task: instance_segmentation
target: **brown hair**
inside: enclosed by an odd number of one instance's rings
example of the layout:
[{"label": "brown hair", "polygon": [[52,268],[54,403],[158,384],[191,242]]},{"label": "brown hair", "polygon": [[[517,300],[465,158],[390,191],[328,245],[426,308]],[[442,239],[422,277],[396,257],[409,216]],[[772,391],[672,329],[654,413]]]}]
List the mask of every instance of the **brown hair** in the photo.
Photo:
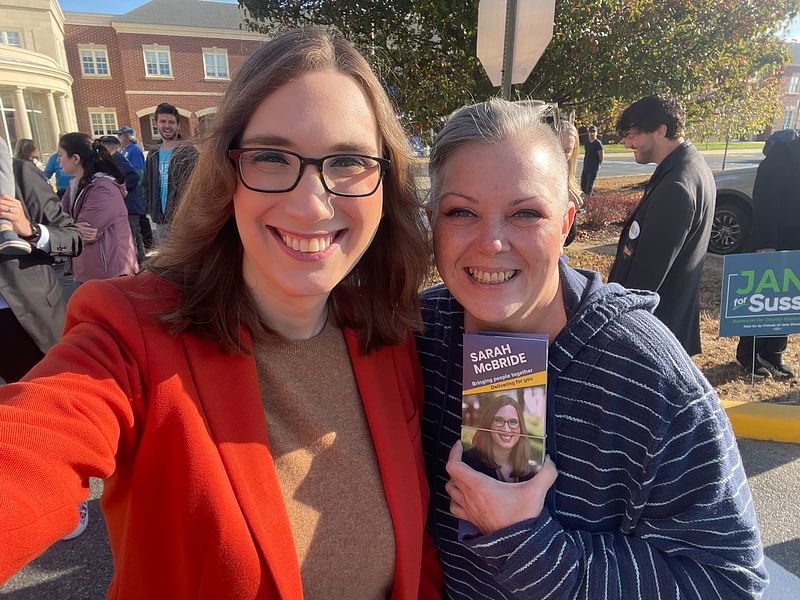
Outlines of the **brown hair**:
[{"label": "brown hair", "polygon": [[492,399],[481,411],[478,418],[478,430],[474,433],[472,445],[489,467],[496,469],[500,466],[495,459],[493,451],[492,438],[492,431],[497,431],[493,426],[493,420],[497,412],[505,406],[509,405],[515,408],[519,422],[519,437],[511,452],[511,475],[515,477],[524,477],[530,473],[530,448],[527,439],[523,436],[527,433],[522,409],[517,401],[509,395],[501,395]]},{"label": "brown hair", "polygon": [[262,101],[281,86],[303,74],[332,68],[357,80],[372,103],[386,156],[392,164],[383,181],[384,214],[372,243],[353,270],[334,289],[329,300],[330,313],[337,324],[356,329],[364,353],[385,344],[399,343],[406,338],[408,327],[419,325],[418,293],[428,269],[430,252],[421,208],[411,170],[411,150],[386,93],[364,57],[347,40],[315,27],[292,30],[264,43],[241,67],[228,87],[210,130],[202,143],[198,162],[179,203],[170,232],[159,254],[148,268],[175,285],[183,301],[161,317],[172,332],[193,331],[217,341],[224,352],[243,352],[239,332],[243,324],[256,335],[271,332],[259,315],[256,303],[245,284],[242,273],[243,248],[233,216],[232,196],[237,182],[236,169],[226,152],[237,144],[246,125]]},{"label": "brown hair", "polygon": [[20,138],[16,144],[14,158],[25,160],[30,160],[30,156],[36,149],[35,143],[32,139],[24,138]]}]

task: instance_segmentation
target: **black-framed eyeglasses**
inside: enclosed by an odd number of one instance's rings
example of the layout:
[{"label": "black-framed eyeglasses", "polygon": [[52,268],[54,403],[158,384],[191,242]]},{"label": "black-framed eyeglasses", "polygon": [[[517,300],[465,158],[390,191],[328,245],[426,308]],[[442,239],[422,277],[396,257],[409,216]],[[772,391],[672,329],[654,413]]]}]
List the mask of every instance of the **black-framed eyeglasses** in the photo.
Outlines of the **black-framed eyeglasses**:
[{"label": "black-framed eyeglasses", "polygon": [[237,165],[240,179],[247,189],[259,192],[278,193],[291,191],[297,186],[307,165],[315,165],[324,189],[331,194],[347,197],[362,197],[371,195],[377,190],[385,173],[390,167],[391,162],[387,159],[357,154],[334,154],[316,158],[305,157],[287,150],[271,148],[237,148],[228,150],[228,155]]},{"label": "black-framed eyeglasses", "polygon": [[493,417],[493,425],[498,429],[503,429],[506,425],[511,430],[516,430],[520,424],[519,419],[515,418],[507,419],[497,416]]}]

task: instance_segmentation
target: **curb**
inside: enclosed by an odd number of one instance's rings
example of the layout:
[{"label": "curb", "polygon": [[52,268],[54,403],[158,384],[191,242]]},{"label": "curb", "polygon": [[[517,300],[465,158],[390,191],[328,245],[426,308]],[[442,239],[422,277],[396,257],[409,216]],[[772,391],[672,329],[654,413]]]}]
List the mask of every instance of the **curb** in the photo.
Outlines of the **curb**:
[{"label": "curb", "polygon": [[786,405],[758,402],[723,401],[722,404],[726,411],[737,438],[793,443],[800,444],[800,405]]}]

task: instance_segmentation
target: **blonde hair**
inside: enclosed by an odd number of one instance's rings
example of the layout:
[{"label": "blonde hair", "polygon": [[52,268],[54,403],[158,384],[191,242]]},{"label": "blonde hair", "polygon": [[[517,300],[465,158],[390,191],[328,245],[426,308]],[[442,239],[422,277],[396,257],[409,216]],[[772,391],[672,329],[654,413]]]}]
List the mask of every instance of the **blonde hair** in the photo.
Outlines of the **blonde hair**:
[{"label": "blonde hair", "polygon": [[[552,155],[555,176],[559,182],[566,178],[566,164],[560,143],[550,126],[542,122],[544,112],[543,108],[529,103],[512,102],[497,98],[493,98],[488,101],[462,107],[453,113],[434,141],[429,163],[430,187],[427,205],[435,221],[438,211],[442,182],[442,171],[448,159],[458,150],[464,146],[473,143],[499,144],[514,139],[524,139],[536,143]],[[568,195],[566,185],[563,193],[558,192],[558,200],[565,211],[568,205]]]},{"label": "blonde hair", "polygon": [[578,154],[580,145],[579,138],[579,134],[577,129],[570,121],[560,120],[559,136],[566,136],[574,140],[574,148],[571,156],[567,159],[568,169],[568,184],[570,192],[580,200],[582,191],[576,177]]}]

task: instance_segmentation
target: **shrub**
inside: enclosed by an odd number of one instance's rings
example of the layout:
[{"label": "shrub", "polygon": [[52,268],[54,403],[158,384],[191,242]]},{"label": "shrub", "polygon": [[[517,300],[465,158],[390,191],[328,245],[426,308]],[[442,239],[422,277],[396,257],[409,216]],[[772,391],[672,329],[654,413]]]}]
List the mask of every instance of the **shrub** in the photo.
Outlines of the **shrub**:
[{"label": "shrub", "polygon": [[586,226],[599,228],[614,224],[624,223],[634,210],[641,196],[641,191],[603,191],[594,193],[586,202],[583,222]]}]

